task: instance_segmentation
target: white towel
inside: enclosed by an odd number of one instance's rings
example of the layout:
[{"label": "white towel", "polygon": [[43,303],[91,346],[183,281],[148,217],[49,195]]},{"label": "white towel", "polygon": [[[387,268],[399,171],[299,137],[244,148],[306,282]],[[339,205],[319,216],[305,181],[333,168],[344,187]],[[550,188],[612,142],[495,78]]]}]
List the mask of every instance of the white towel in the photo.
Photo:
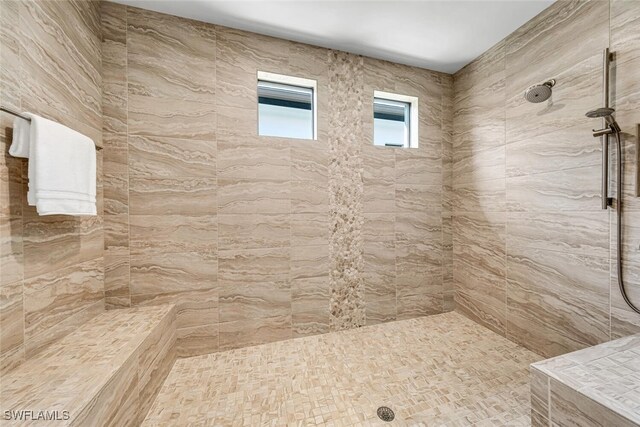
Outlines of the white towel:
[{"label": "white towel", "polygon": [[[13,136],[12,143],[9,150],[9,154],[15,157],[29,158],[30,130],[30,122],[20,117],[15,117],[13,125]],[[33,115],[29,113],[23,113],[24,116],[28,117],[32,117]]]},{"label": "white towel", "polygon": [[94,142],[86,136],[60,124],[35,115],[31,115],[28,173],[29,178],[28,205],[35,205],[40,215],[96,215],[96,154]]}]

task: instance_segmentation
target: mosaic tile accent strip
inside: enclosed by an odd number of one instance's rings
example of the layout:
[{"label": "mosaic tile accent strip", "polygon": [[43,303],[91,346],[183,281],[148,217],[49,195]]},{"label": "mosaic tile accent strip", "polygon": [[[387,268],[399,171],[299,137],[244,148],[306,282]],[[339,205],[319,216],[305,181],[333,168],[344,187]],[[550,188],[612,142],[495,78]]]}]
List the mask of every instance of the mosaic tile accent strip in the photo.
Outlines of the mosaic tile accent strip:
[{"label": "mosaic tile accent strip", "polygon": [[363,214],[363,169],[361,155],[362,124],[360,120],[363,100],[363,61],[362,57],[337,51],[329,51],[329,108],[330,114],[329,145],[330,153],[329,176],[329,197],[331,229],[330,244],[330,287],[331,291],[330,306],[330,325],[332,330],[339,330],[362,326],[365,324],[364,280],[362,274],[364,266],[362,232],[364,219]]},{"label": "mosaic tile accent strip", "polygon": [[548,396],[548,399],[532,399],[532,424],[534,414],[546,420],[542,424],[564,425],[569,420],[580,425],[625,426],[633,426],[640,425],[640,334],[637,334],[536,363],[532,365],[532,395]]},{"label": "mosaic tile accent strip", "polygon": [[387,406],[395,412],[394,425],[507,426],[529,426],[529,395],[528,366],[540,357],[457,313],[452,312],[273,343],[177,360],[143,424],[147,426],[222,425],[228,426],[259,425],[330,425],[335,426],[384,425],[375,412],[381,406]]}]

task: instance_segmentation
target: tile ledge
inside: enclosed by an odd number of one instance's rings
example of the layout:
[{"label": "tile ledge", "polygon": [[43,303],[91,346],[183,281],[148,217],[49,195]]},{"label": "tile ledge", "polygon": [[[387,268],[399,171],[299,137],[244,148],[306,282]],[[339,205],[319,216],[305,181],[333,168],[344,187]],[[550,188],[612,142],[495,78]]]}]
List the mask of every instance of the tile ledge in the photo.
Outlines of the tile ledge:
[{"label": "tile ledge", "polygon": [[[630,393],[640,393],[640,383],[626,385],[617,380],[627,378],[631,375],[640,379],[640,333],[583,349],[531,364],[530,367],[550,377],[596,403],[601,405],[612,412],[632,422],[640,425],[640,406],[634,406],[624,402],[625,396]],[[634,353],[630,364],[628,360],[620,360],[621,354],[625,353],[628,358],[629,352]]]},{"label": "tile ledge", "polygon": [[128,365],[133,361],[136,368],[140,349],[149,337],[168,322],[175,322],[175,306],[170,304],[153,306],[110,310],[102,312],[70,334],[49,346],[41,353],[28,360],[4,377],[1,397],[4,409],[22,410],[34,407],[41,408],[56,408],[69,411],[70,418],[61,425],[71,425],[93,415],[95,411],[108,410],[111,402],[98,402],[97,400],[118,375],[122,374]]}]

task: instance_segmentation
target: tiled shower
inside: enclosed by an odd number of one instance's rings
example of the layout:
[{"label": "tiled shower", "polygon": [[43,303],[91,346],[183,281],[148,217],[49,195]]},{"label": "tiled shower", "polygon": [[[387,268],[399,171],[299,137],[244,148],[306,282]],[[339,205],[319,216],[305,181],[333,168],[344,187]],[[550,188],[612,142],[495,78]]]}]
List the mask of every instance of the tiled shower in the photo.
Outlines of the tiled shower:
[{"label": "tiled shower", "polygon": [[[619,295],[615,274],[615,212],[600,209],[601,148],[590,132],[601,124],[583,114],[602,105],[602,50],[608,46],[615,54],[612,71],[614,82],[612,105],[623,131],[625,151],[624,204],[624,275],[630,294],[638,296],[638,200],[635,196],[635,142],[637,138],[638,85],[637,77],[638,35],[633,36],[638,19],[637,2],[558,2],[455,75],[454,160],[454,275],[458,307],[488,327],[545,356],[553,356],[638,332],[639,317],[630,311]],[[553,106],[527,103],[521,94],[529,85],[554,77]]]},{"label": "tiled shower", "polygon": [[[567,425],[573,416],[578,425],[634,425],[640,413],[624,413],[614,424],[600,407],[554,404],[572,393],[554,388],[555,364],[535,368],[529,393],[529,364],[620,339],[626,359],[640,361],[640,347],[627,337],[640,333],[640,317],[625,304],[619,292],[616,272],[615,209],[601,209],[602,146],[591,132],[601,124],[584,114],[602,105],[602,49],[612,50],[611,103],[623,132],[623,276],[630,299],[640,303],[640,199],[636,197],[640,106],[640,0],[559,0],[453,75],[197,21],[110,1],[0,1],[0,104],[12,110],[39,114],[84,134],[97,144],[97,216],[40,216],[27,202],[28,160],[9,156],[15,117],[0,113],[0,376],[2,409],[42,409],[15,390],[49,390],[27,373],[31,366],[73,366],[59,354],[93,336],[91,350],[109,344],[97,338],[112,322],[136,340],[119,339],[111,329],[112,350],[86,357],[87,366],[111,366],[122,345],[120,368],[77,382],[101,380],[91,404],[77,403],[70,425],[376,425],[376,406],[391,405],[401,425]],[[317,83],[317,130],[314,141],[258,135],[257,73],[262,72],[312,79]],[[374,146],[374,90],[418,98],[417,148]],[[529,103],[522,96],[527,87],[551,79],[556,81],[550,102]],[[640,369],[627,373],[626,399],[639,405]],[[582,355],[570,362],[588,365],[592,360]],[[586,396],[614,412],[622,409]],[[462,348],[467,356],[450,356]]]},{"label": "tiled shower", "polygon": [[[105,87],[113,88],[103,98],[105,112],[104,137],[115,143],[105,146],[105,259],[106,305],[116,307],[178,301],[178,347],[187,354],[205,353],[444,311],[445,293],[450,307],[453,296],[450,278],[445,292],[443,265],[451,263],[441,225],[451,216],[442,209],[444,132],[450,133],[445,118],[444,92],[451,89],[451,76],[150,12],[106,2],[101,19],[112,25],[103,42],[105,57]],[[318,82],[318,139],[314,141],[257,136],[256,72],[265,70],[281,74],[314,77]],[[401,151],[371,147],[372,107],[365,107],[364,94],[375,88],[422,96],[426,107],[420,111],[421,140],[419,149]],[[180,46],[189,44],[190,50],[181,53]]]}]

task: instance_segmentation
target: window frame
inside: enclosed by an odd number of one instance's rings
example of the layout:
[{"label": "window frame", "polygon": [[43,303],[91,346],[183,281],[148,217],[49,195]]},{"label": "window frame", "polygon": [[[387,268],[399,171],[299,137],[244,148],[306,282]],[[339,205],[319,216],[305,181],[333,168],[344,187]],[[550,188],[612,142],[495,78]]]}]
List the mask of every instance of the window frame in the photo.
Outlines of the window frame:
[{"label": "window frame", "polygon": [[[302,140],[317,140],[318,131],[317,130],[317,80],[310,79],[262,71],[257,71],[256,90],[256,102],[258,119],[257,122],[257,132],[258,136],[263,137],[288,138]],[[303,138],[263,135],[260,134],[260,125],[259,100],[257,95],[258,85],[260,81],[299,87],[302,88],[311,89],[312,93],[312,138]]]},{"label": "window frame", "polygon": [[402,146],[387,146],[375,145],[375,118],[374,120],[372,141],[374,142],[373,146],[384,148],[400,148],[404,149],[419,148],[419,98],[414,96],[404,95],[389,92],[374,90],[372,101],[372,110],[374,109],[375,99],[377,98],[385,100],[409,104],[409,136],[408,147]]}]

